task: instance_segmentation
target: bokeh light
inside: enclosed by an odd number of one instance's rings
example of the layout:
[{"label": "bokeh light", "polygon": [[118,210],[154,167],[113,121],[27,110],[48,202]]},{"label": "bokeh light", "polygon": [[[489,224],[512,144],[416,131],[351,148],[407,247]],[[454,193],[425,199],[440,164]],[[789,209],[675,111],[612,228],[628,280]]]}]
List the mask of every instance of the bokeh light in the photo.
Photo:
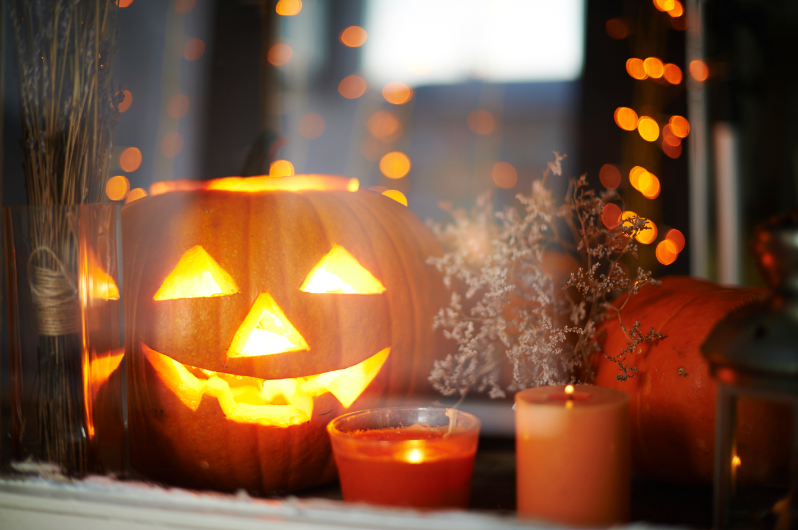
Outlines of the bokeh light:
[{"label": "bokeh light", "polygon": [[132,172],[138,169],[142,161],[142,153],[137,147],[130,147],[122,151],[119,158],[119,165],[122,170],[126,172]]},{"label": "bokeh light", "polygon": [[132,4],[134,0],[119,0],[119,8],[126,8]]},{"label": "bokeh light", "polygon": [[681,155],[682,151],[682,145],[673,145],[669,143],[664,139],[663,140],[662,147],[663,151],[669,158],[676,159]]},{"label": "bokeh light", "polygon": [[183,55],[186,60],[191,61],[197,60],[203,56],[205,49],[205,43],[200,39],[190,39],[184,46]]},{"label": "bokeh light", "polygon": [[654,0],[654,4],[656,8],[660,11],[666,12],[674,8],[675,0]]},{"label": "bokeh light", "polygon": [[681,231],[675,229],[671,229],[665,234],[665,239],[670,241],[675,245],[674,249],[677,254],[682,251],[685,245],[685,240],[684,236]]},{"label": "bokeh light", "polygon": [[171,98],[167,104],[167,114],[174,119],[178,119],[186,115],[190,107],[190,103],[188,97],[182,94],[180,94]]},{"label": "bokeh light", "polygon": [[638,125],[638,116],[632,109],[625,107],[618,107],[614,114],[614,118],[617,125],[622,129],[628,131],[632,131],[636,129]]},{"label": "bokeh light", "polygon": [[648,76],[645,69],[644,61],[638,58],[629,58],[626,63],[626,68],[629,75],[635,79],[640,80],[645,80]]},{"label": "bokeh light", "polygon": [[628,36],[628,31],[625,23],[621,19],[617,18],[609,19],[605,24],[605,29],[607,33],[611,38],[616,40],[620,40]]},{"label": "bokeh light", "polygon": [[295,174],[294,166],[290,161],[284,160],[276,160],[270,164],[269,173],[269,177],[280,177],[291,176]]},{"label": "bokeh light", "polygon": [[621,184],[621,174],[617,167],[611,164],[606,164],[601,167],[599,174],[600,181],[605,188],[610,189],[615,189]]},{"label": "bokeh light", "polygon": [[326,124],[325,119],[320,115],[316,113],[306,113],[300,120],[298,126],[299,135],[307,139],[315,139],[321,136],[325,130]]},{"label": "bokeh light", "polygon": [[400,121],[391,113],[387,111],[377,111],[367,121],[366,126],[368,131],[375,137],[387,143],[391,143],[397,140],[402,135],[402,127]]},{"label": "bokeh light", "polygon": [[350,26],[341,32],[340,37],[340,41],[345,45],[349,47],[358,47],[364,44],[367,38],[367,34],[365,30],[358,26]]},{"label": "bokeh light", "polygon": [[123,113],[129,109],[132,103],[132,95],[130,91],[126,90],[123,91],[124,99],[118,104],[119,112]]},{"label": "bokeh light", "polygon": [[406,197],[401,191],[390,189],[381,192],[381,194],[392,199],[401,204],[408,207],[408,202]]},{"label": "bokeh light", "polygon": [[118,201],[124,199],[127,195],[130,189],[129,181],[124,175],[119,175],[110,178],[107,182],[105,188],[107,197],[113,201]]},{"label": "bokeh light", "polygon": [[649,57],[643,62],[645,71],[650,77],[655,78],[659,78],[663,76],[664,70],[664,66],[661,60],[655,57]]},{"label": "bokeh light", "polygon": [[633,217],[637,216],[637,215],[634,211],[628,210],[627,211],[623,211],[621,217],[621,222],[624,226],[625,227],[631,227],[633,223],[629,220]]},{"label": "bokeh light", "polygon": [[684,13],[684,9],[682,3],[678,0],[674,0],[674,7],[667,12],[671,17],[676,18],[681,17]]},{"label": "bokeh light", "polygon": [[649,244],[655,241],[658,232],[657,227],[651,220],[647,219],[645,225],[647,229],[638,231],[634,238],[639,242],[643,244]]},{"label": "bokeh light", "polygon": [[670,83],[676,85],[681,83],[682,79],[682,73],[680,68],[676,65],[672,63],[668,63],[664,65],[664,70],[663,75],[666,80]]},{"label": "bokeh light", "polygon": [[690,126],[688,120],[681,116],[675,115],[670,118],[669,123],[671,132],[676,136],[680,138],[684,138],[688,135],[690,130]]},{"label": "bokeh light", "polygon": [[518,178],[517,171],[514,166],[506,162],[497,162],[492,169],[492,178],[495,184],[500,187],[506,189],[512,188],[516,185]]},{"label": "bokeh light", "polygon": [[645,140],[651,142],[655,141],[659,136],[659,126],[655,120],[647,116],[643,116],[639,119],[637,128],[641,137]]},{"label": "bokeh light", "polygon": [[380,159],[379,166],[382,174],[391,179],[400,179],[407,175],[411,168],[411,161],[403,152],[395,151],[386,154]]},{"label": "bokeh light", "polygon": [[709,76],[709,70],[705,62],[698,60],[694,60],[690,62],[689,69],[691,76],[696,80],[700,82],[706,81]]},{"label": "bokeh light", "polygon": [[178,13],[185,14],[191,12],[195,8],[196,4],[196,0],[175,0],[175,11]]},{"label": "bokeh light", "polygon": [[148,195],[146,191],[141,188],[135,188],[128,193],[125,200],[125,204],[128,204],[144,197]]},{"label": "bokeh light", "polygon": [[647,170],[640,166],[635,166],[630,170],[629,177],[630,183],[634,189],[640,190],[638,180],[641,175],[647,172]]},{"label": "bokeh light", "polygon": [[475,133],[481,135],[486,135],[492,133],[495,128],[495,121],[493,116],[490,112],[480,109],[469,112],[467,116],[467,124],[470,130]]},{"label": "bokeh light", "polygon": [[604,225],[609,229],[613,229],[621,224],[622,211],[616,204],[608,203],[603,207],[601,218]]},{"label": "bokeh light", "polygon": [[664,240],[657,245],[655,253],[657,259],[662,265],[671,265],[679,255],[672,241]]},{"label": "bokeh light", "polygon": [[365,93],[367,86],[365,81],[362,77],[355,75],[351,75],[346,77],[339,83],[338,90],[342,96],[348,99],[355,99],[360,97]]},{"label": "bokeh light", "polygon": [[276,14],[284,16],[292,16],[296,15],[300,12],[302,8],[302,4],[301,0],[279,0],[276,6]]},{"label": "bokeh light", "polygon": [[282,66],[290,61],[292,54],[292,49],[289,45],[282,43],[272,45],[267,54],[267,59],[269,63],[275,66]]},{"label": "bokeh light", "polygon": [[402,82],[394,81],[385,85],[382,91],[383,96],[387,102],[397,105],[400,105],[405,103],[411,99],[413,94],[413,90],[409,86]]},{"label": "bokeh light", "polygon": [[681,144],[682,139],[674,134],[671,127],[670,123],[664,126],[662,131],[663,141],[664,141],[673,146],[677,146]]},{"label": "bokeh light", "polygon": [[161,142],[161,151],[164,156],[168,158],[172,158],[178,155],[182,150],[184,143],[182,135],[178,132],[170,132],[164,136]]},{"label": "bokeh light", "polygon": [[[644,197],[652,200],[657,198],[661,190],[659,178],[648,172],[640,178],[641,189],[640,190]],[[646,179],[646,182],[641,182]]]}]

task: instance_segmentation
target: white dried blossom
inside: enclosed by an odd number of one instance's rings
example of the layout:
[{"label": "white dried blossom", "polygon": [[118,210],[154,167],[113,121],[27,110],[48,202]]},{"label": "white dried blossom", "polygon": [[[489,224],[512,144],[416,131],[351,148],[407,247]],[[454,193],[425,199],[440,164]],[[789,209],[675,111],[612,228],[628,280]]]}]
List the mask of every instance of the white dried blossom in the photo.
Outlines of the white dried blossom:
[{"label": "white dried blossom", "polygon": [[[469,391],[487,392],[490,397],[503,397],[506,392],[541,385],[577,382],[577,372],[591,378],[589,359],[598,353],[597,324],[613,311],[620,322],[620,310],[611,303],[620,294],[634,295],[642,284],[655,282],[650,273],[638,268],[636,279],[630,279],[622,262],[626,256],[637,257],[636,234],[649,228],[645,219],[632,215],[616,228],[608,229],[600,219],[605,203],[621,200],[613,190],[597,196],[588,186],[585,175],[571,180],[563,204],[556,204],[545,181],[549,175],[562,176],[562,156],[555,152],[555,160],[549,163],[542,179],[534,181],[530,195],[517,194],[521,208],[509,207],[495,212],[489,194],[480,195],[471,213],[448,207],[453,223],[431,227],[447,251],[442,257],[429,259],[442,274],[445,285],[454,290],[449,305],[440,309],[433,324],[458,344],[457,354],[436,362],[428,380],[445,396],[464,395]],[[643,336],[637,324],[627,329],[620,323],[629,340],[627,348],[614,356],[604,355],[619,365],[619,378],[634,377],[634,369],[629,367],[624,358],[642,342],[656,340],[661,337],[652,331]],[[573,258],[574,268],[563,285],[555,285],[554,273],[545,271],[544,261],[556,252]]]}]

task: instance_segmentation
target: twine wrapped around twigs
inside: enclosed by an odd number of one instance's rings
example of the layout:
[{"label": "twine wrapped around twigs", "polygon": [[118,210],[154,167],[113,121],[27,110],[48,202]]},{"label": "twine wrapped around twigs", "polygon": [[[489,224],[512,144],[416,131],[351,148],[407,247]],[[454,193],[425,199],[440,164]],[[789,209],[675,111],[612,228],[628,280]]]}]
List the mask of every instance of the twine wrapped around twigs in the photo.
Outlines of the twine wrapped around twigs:
[{"label": "twine wrapped around twigs", "polygon": [[[46,247],[39,247],[32,252],[28,261],[28,277],[31,290],[37,327],[39,335],[50,336],[60,336],[79,332],[81,324],[78,296],[78,290],[75,284],[63,263],[53,251]],[[35,258],[41,253],[49,254],[56,265],[56,270],[34,264]]]}]

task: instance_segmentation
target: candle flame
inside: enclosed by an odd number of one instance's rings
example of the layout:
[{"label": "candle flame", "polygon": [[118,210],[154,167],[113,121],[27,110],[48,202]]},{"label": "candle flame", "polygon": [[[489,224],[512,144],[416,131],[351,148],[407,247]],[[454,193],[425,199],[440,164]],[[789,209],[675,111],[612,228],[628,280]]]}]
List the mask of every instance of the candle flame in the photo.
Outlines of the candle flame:
[{"label": "candle flame", "polygon": [[405,460],[411,463],[419,463],[424,460],[423,453],[418,449],[411,449],[405,456]]},{"label": "candle flame", "polygon": [[572,385],[567,385],[565,388],[565,393],[571,395],[569,394],[573,394],[574,390],[574,386]]},{"label": "candle flame", "polygon": [[739,456],[735,455],[732,459],[732,466],[735,467],[735,468],[740,466],[741,464],[741,460]]}]

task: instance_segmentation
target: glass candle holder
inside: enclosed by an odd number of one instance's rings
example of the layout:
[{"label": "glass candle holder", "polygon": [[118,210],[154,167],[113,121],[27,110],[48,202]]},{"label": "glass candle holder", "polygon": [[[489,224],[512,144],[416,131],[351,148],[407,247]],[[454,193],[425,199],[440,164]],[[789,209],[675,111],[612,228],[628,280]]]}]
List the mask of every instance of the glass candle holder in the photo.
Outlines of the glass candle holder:
[{"label": "glass candle holder", "polygon": [[332,421],[327,428],[330,435],[343,495],[345,501],[422,508],[468,508],[474,460],[477,448],[480,423],[476,416],[453,409],[436,408],[398,407],[365,410],[343,415]]}]

